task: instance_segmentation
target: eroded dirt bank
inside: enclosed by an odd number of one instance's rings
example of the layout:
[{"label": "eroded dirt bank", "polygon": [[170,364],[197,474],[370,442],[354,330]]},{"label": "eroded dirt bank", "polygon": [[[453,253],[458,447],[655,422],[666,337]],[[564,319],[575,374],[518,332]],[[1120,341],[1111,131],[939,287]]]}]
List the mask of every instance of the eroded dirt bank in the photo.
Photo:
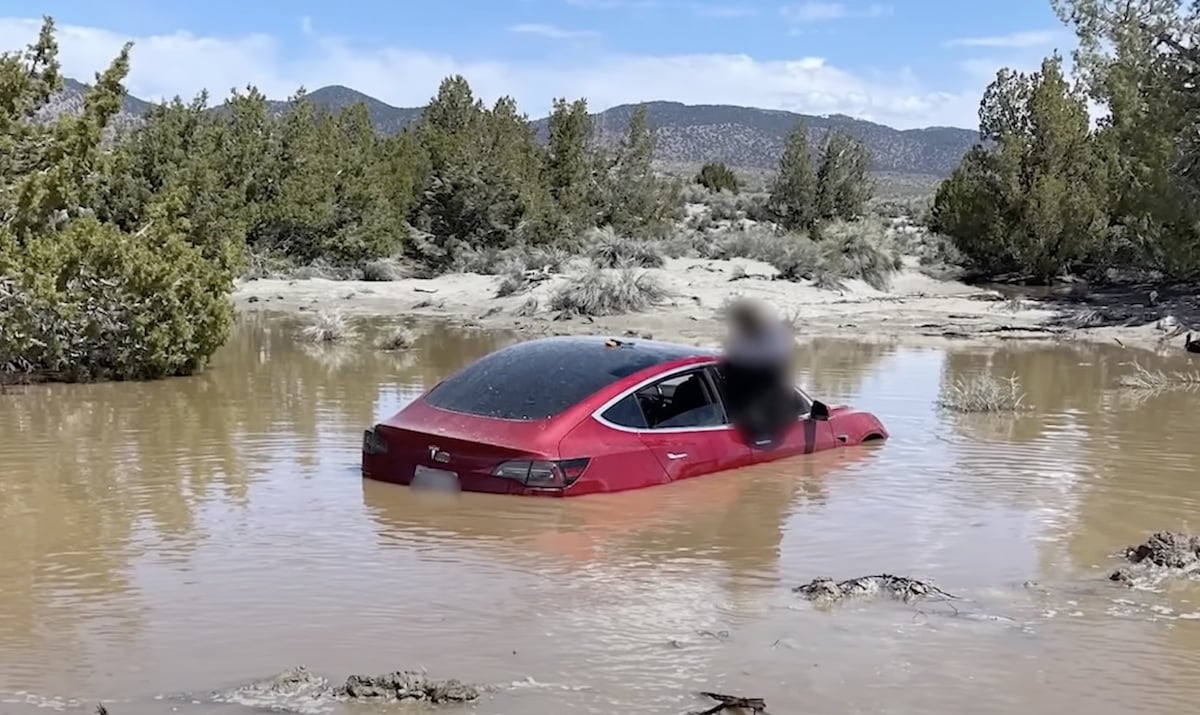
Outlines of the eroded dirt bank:
[{"label": "eroded dirt bank", "polygon": [[794,322],[800,339],[819,337],[853,337],[859,340],[923,340],[966,339],[974,342],[1011,339],[1108,341],[1149,349],[1180,350],[1194,307],[1187,296],[1175,302],[1145,300],[1136,292],[1084,301],[1069,297],[1037,300],[1007,298],[999,292],[921,274],[913,262],[894,276],[888,291],[879,291],[857,280],[838,290],[820,289],[808,283],[773,279],[777,272],[768,265],[744,259],[714,260],[685,258],[669,260],[662,269],[643,269],[667,289],[667,298],[646,311],[607,316],[569,318],[550,308],[553,291],[578,277],[577,269],[547,276],[526,291],[503,297],[496,295],[503,277],[471,274],[379,282],[308,279],[261,279],[241,283],[233,296],[239,310],[295,313],[337,311],[349,316],[435,317],[486,328],[513,329],[531,334],[576,333],[652,334],[655,338],[708,344],[721,339],[720,309],[732,295],[766,298]]}]

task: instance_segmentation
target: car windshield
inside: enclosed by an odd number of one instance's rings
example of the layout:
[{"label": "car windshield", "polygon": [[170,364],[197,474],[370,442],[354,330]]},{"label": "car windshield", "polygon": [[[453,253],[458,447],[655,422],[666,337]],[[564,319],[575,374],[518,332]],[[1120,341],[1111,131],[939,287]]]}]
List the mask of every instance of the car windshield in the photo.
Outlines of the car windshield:
[{"label": "car windshield", "polygon": [[487,355],[435,387],[425,399],[430,405],[450,411],[502,419],[535,420],[552,417],[606,386],[648,367],[667,361],[706,353],[700,349],[648,341],[635,341],[607,347],[603,338],[560,337],[522,342]]}]

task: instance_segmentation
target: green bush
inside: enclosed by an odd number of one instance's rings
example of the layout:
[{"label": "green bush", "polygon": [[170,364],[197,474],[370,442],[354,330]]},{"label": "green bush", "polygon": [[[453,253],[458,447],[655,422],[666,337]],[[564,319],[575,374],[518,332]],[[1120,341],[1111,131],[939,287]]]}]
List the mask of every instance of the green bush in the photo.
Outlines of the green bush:
[{"label": "green bush", "polygon": [[81,219],[62,231],[37,237],[25,244],[20,261],[0,256],[5,275],[11,276],[0,288],[0,363],[34,378],[76,381],[150,379],[193,374],[201,369],[227,337],[232,324],[231,277],[176,233],[131,235],[91,219]]},{"label": "green bush", "polygon": [[728,191],[735,194],[741,190],[741,185],[735,173],[727,165],[717,162],[710,162],[703,165],[695,178],[695,183],[700,185],[713,192]]}]

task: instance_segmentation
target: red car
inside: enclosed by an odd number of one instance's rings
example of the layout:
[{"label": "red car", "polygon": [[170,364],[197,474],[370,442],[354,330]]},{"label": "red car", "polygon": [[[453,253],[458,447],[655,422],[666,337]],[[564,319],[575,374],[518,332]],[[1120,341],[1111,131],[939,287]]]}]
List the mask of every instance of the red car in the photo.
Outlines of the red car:
[{"label": "red car", "polygon": [[796,388],[801,415],[781,446],[764,450],[750,448],[731,425],[725,411],[718,351],[662,342],[581,337],[553,337],[517,343],[487,355],[439,383],[390,418],[365,431],[362,448],[363,477],[407,485],[491,493],[568,496],[636,489],[802,454],[887,439],[888,432],[874,415],[845,406],[829,407]]}]

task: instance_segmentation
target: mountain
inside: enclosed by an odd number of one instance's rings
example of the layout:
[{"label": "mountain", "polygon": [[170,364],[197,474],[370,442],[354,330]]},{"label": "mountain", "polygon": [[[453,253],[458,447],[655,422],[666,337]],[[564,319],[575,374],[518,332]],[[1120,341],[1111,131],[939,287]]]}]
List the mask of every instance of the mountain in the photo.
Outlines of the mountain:
[{"label": "mountain", "polygon": [[[947,176],[980,136],[974,130],[946,127],[901,130],[844,115],[810,116],[786,111],[727,105],[687,105],[675,102],[653,101],[635,105],[620,105],[592,115],[599,140],[608,144],[619,140],[637,106],[646,107],[648,123],[658,130],[658,160],[663,163],[692,165],[715,160],[743,169],[773,169],[776,165],[786,137],[799,120],[807,122],[811,139],[818,142],[830,129],[842,129],[864,142],[873,158],[873,171]],[[376,129],[390,136],[418,120],[424,108],[399,108],[347,87],[336,85],[313,90],[307,97],[315,104],[335,111],[363,102]],[[69,79],[63,92],[41,113],[49,118],[63,111],[76,111],[82,104],[82,95],[87,86]],[[151,106],[150,102],[128,95],[118,121],[136,123]],[[548,135],[548,118],[533,119],[531,125],[542,142]],[[269,105],[274,113],[283,113],[290,104],[285,100],[272,100]]]}]

